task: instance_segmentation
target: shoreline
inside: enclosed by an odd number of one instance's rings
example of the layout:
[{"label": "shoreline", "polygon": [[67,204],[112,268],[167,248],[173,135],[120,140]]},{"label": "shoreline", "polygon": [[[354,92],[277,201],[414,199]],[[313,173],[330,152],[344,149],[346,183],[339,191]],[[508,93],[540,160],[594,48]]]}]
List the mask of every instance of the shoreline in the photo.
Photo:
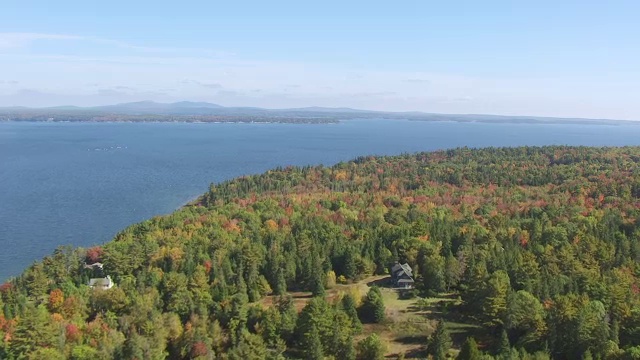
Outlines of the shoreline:
[{"label": "shoreline", "polygon": [[531,119],[520,119],[516,117],[510,120],[482,119],[447,119],[443,118],[431,119],[406,117],[390,118],[389,117],[363,118],[353,117],[355,118],[342,119],[299,121],[242,121],[238,120],[222,121],[184,121],[140,120],[136,121],[126,120],[121,121],[115,120],[79,120],[75,121],[63,120],[26,120],[0,119],[0,124],[5,123],[26,123],[59,124],[63,123],[78,124],[235,124],[276,125],[280,124],[285,125],[334,125],[352,121],[365,121],[374,120],[397,121],[443,123],[472,124],[509,125],[583,125],[606,126],[636,126],[640,125],[640,121],[633,120],[581,119],[557,119],[553,120]]},{"label": "shoreline", "polygon": [[78,121],[58,120],[16,120],[11,119],[7,120],[0,120],[0,124],[5,123],[41,123],[58,124],[62,123],[79,124],[281,124],[304,125],[322,125],[337,124],[346,120],[316,121],[302,121],[298,122],[292,121],[161,121],[157,120],[141,121],[115,121],[111,120],[107,121],[97,120],[82,120]]}]

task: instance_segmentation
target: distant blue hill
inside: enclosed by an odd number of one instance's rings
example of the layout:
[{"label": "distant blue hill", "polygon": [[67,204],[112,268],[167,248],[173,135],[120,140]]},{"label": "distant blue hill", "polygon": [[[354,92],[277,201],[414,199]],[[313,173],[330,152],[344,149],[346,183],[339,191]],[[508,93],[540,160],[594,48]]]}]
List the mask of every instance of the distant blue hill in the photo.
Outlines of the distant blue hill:
[{"label": "distant blue hill", "polygon": [[142,101],[138,102],[134,102],[87,108],[84,109],[116,113],[133,114],[137,113],[152,114],[194,114],[207,113],[211,112],[211,109],[221,109],[225,107],[216,104],[204,102],[192,102],[186,101],[171,103],[160,103],[152,101]]}]

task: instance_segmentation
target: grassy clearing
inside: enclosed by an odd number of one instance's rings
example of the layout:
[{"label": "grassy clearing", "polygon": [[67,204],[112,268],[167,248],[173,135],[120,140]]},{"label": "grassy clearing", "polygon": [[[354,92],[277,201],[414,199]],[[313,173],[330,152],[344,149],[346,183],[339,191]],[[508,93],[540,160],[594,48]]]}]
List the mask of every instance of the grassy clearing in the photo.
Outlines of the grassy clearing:
[{"label": "grassy clearing", "polygon": [[[478,337],[481,333],[481,327],[470,323],[459,312],[460,301],[455,293],[442,294],[438,297],[426,298],[402,299],[397,291],[386,286],[389,276],[371,276],[355,283],[347,284],[338,284],[327,290],[327,298],[330,302],[335,301],[346,293],[350,293],[359,301],[368,291],[371,286],[376,285],[380,287],[386,309],[386,322],[382,324],[364,324],[362,333],[355,340],[359,340],[373,333],[378,334],[387,344],[387,358],[393,358],[402,353],[408,358],[425,358],[428,339],[435,328],[436,322],[440,319],[444,320],[452,336],[455,348],[459,348],[468,336]],[[301,310],[312,297],[310,292],[291,292],[296,309]],[[267,296],[260,302],[265,306],[271,306],[276,297]]]}]

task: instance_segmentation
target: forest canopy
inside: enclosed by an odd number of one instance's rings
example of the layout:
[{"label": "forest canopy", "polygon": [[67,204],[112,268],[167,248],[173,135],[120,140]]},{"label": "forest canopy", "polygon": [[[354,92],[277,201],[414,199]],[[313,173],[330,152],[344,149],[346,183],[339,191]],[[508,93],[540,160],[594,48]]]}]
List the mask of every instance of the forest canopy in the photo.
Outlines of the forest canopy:
[{"label": "forest canopy", "polygon": [[[394,342],[375,333],[395,321],[383,300],[386,293],[373,285],[363,294],[327,292],[337,284],[347,287],[373,275],[386,275],[395,262],[410,264],[415,277],[417,304],[445,295],[457,299],[445,312],[477,329],[461,337],[448,331],[450,325],[434,314],[426,315],[427,327],[415,331],[421,342],[416,355],[468,359],[492,358],[529,359],[640,359],[640,147],[610,148],[548,146],[508,148],[460,149],[382,157],[363,157],[331,166],[285,167],[212,185],[197,201],[169,215],[156,217],[125,229],[110,242],[88,249],[62,247],[0,287],[0,359],[165,359],[271,359],[374,358],[393,353]],[[115,285],[107,289],[89,288],[89,280],[109,276]],[[309,293],[303,303],[295,303],[292,293]]]}]

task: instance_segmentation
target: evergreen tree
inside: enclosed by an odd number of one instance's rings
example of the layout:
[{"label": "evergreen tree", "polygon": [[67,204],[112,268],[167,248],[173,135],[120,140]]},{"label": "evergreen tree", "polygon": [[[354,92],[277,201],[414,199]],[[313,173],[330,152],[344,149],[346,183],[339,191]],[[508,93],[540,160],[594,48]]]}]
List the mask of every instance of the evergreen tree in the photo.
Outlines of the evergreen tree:
[{"label": "evergreen tree", "polygon": [[304,348],[305,338],[315,330],[319,335],[321,343],[324,349],[328,350],[331,345],[333,337],[334,321],[335,323],[333,308],[328,304],[324,298],[320,297],[315,297],[310,300],[302,310],[298,318],[295,332],[300,336],[299,342]]},{"label": "evergreen tree", "polygon": [[311,291],[313,296],[325,296],[326,292],[325,291],[324,281],[322,273],[318,272],[314,272],[312,276],[311,285]]},{"label": "evergreen tree", "polygon": [[40,348],[56,347],[58,344],[58,339],[62,333],[62,329],[52,322],[44,305],[37,306],[39,307],[28,306],[17,326],[9,345],[9,352],[18,359],[26,357],[30,353]]},{"label": "evergreen tree", "polygon": [[378,335],[374,333],[359,342],[356,347],[357,349],[357,360],[384,360],[385,348]]},{"label": "evergreen tree", "polygon": [[451,337],[443,320],[439,320],[437,324],[436,328],[430,339],[428,349],[429,354],[432,355],[434,360],[444,360],[446,357],[446,355],[452,345]]},{"label": "evergreen tree", "polygon": [[510,289],[510,282],[508,274],[504,270],[499,270],[492,274],[487,282],[485,292],[486,296],[483,302],[482,310],[486,325],[491,326],[497,326],[503,324],[507,309],[507,301]]},{"label": "evergreen tree", "polygon": [[41,301],[43,296],[46,294],[49,280],[46,274],[42,263],[37,263],[30,267],[25,274],[25,279],[26,281],[25,286],[30,296],[36,299],[36,304],[39,304]]},{"label": "evergreen tree", "polygon": [[460,352],[456,358],[458,360],[481,360],[482,355],[478,348],[477,344],[473,337],[468,337],[464,343],[462,347]]},{"label": "evergreen tree", "polygon": [[59,350],[52,348],[40,348],[35,351],[29,354],[27,359],[32,360],[40,360],[44,359],[49,360],[65,360],[65,356]]},{"label": "evergreen tree", "polygon": [[501,333],[496,353],[499,358],[502,359],[506,359],[504,360],[510,359],[511,351],[511,347],[507,332],[503,329]]},{"label": "evergreen tree", "polygon": [[531,294],[523,290],[510,294],[507,307],[505,326],[513,337],[516,344],[525,346],[531,344],[536,344],[546,331],[545,315],[545,311],[540,301]]},{"label": "evergreen tree", "polygon": [[435,249],[422,249],[420,268],[422,271],[423,284],[424,288],[430,296],[434,296],[445,290],[446,286],[445,273],[445,259],[439,254],[440,246]]},{"label": "evergreen tree", "polygon": [[291,296],[287,296],[285,297],[279,297],[276,306],[280,315],[281,323],[280,321],[279,331],[280,337],[288,343],[292,343],[294,339],[294,336],[296,325],[298,318],[298,314],[293,303]]},{"label": "evergreen tree", "polygon": [[[261,337],[255,334],[245,331],[237,347],[232,348],[228,355],[229,360],[261,360],[267,358],[267,349]],[[213,359],[213,356],[209,357]]]},{"label": "evergreen tree", "polygon": [[323,347],[318,330],[316,326],[310,326],[309,330],[305,333],[303,335],[301,343],[302,349],[305,359],[314,360],[320,360],[324,359]]},{"label": "evergreen tree", "polygon": [[363,322],[376,323],[380,323],[384,321],[385,317],[385,308],[383,299],[380,291],[378,287],[372,286],[364,298],[360,310],[360,315],[363,321]]},{"label": "evergreen tree", "polygon": [[315,263],[314,267],[315,269],[311,272],[310,289],[313,296],[325,296],[326,292],[325,291],[325,281],[324,272],[321,264],[318,258],[313,262]]},{"label": "evergreen tree", "polygon": [[482,308],[484,300],[486,297],[486,283],[489,276],[485,261],[477,261],[475,255],[472,255],[471,259],[474,260],[467,269],[467,273],[465,281],[467,288],[465,292],[463,292],[462,296],[468,311],[473,314],[482,314],[483,312]]},{"label": "evergreen tree", "polygon": [[341,311],[338,311],[335,316],[331,343],[328,350],[328,354],[333,355],[336,359],[353,360],[355,359],[355,351],[352,334],[354,331],[351,321],[347,314]]},{"label": "evergreen tree", "polygon": [[86,345],[80,345],[73,348],[71,352],[71,360],[92,360],[98,358],[98,351],[94,348],[90,346]]},{"label": "evergreen tree", "polygon": [[356,278],[357,274],[356,259],[355,251],[352,246],[348,246],[345,251],[343,265],[343,275],[352,280]]},{"label": "evergreen tree", "polygon": [[276,284],[274,288],[274,294],[277,295],[283,295],[285,294],[287,290],[287,286],[286,281],[284,274],[284,270],[280,269],[279,269],[277,273]]},{"label": "evergreen tree", "polygon": [[358,333],[362,330],[362,324],[358,316],[355,299],[354,300],[353,296],[347,293],[343,297],[341,301],[341,306],[343,311],[348,315],[352,322],[353,327],[355,332]]}]

